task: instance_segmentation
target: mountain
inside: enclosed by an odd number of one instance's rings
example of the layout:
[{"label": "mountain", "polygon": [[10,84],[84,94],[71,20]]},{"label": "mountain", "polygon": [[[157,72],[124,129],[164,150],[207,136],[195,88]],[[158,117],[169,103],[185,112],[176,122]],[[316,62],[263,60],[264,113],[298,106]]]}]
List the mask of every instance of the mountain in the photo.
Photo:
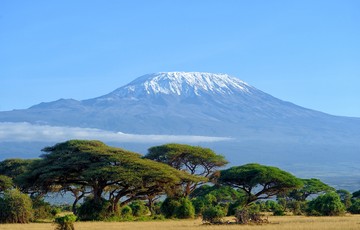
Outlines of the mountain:
[{"label": "mountain", "polygon": [[359,136],[360,118],[337,117],[301,107],[278,99],[255,88],[236,78],[225,74],[172,72],[145,75],[124,86],[117,89],[106,95],[91,99],[80,101],[69,99],[61,99],[57,101],[46,103],[41,103],[24,110],[0,112],[0,122],[26,122],[37,124],[94,128],[140,134],[176,134],[186,135],[241,136],[258,139],[260,134],[271,135],[265,138],[276,138],[273,132],[286,137],[293,136],[303,139],[310,139],[331,136],[335,139],[334,132],[348,137]]},{"label": "mountain", "polygon": [[[360,135],[360,118],[355,118],[335,116],[304,108],[276,98],[251,86],[237,78],[224,74],[201,73],[195,72],[170,72],[144,75],[106,95],[82,101],[71,99],[62,99],[52,102],[38,104],[26,109],[0,112],[0,122],[27,122],[33,124],[90,128],[136,134],[197,135],[231,137],[232,141],[206,144],[220,153],[224,153],[230,162],[236,164],[254,161],[261,163],[273,164],[295,170],[302,175],[306,175],[309,171],[316,172],[324,177],[328,176],[333,167],[340,168],[339,163],[345,170],[343,174],[338,172],[334,175],[360,175],[359,163]],[[146,152],[146,146],[141,152]],[[138,147],[129,146],[134,149]]]}]

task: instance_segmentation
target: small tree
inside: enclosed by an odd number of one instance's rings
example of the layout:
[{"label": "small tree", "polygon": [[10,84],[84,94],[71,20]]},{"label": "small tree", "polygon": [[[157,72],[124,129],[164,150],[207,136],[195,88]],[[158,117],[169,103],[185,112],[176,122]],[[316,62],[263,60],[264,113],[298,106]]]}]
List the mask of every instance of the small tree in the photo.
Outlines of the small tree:
[{"label": "small tree", "polygon": [[4,192],[3,198],[0,198],[0,223],[28,223],[32,219],[33,215],[32,202],[29,196],[20,192],[20,191],[16,189],[11,189],[13,190],[8,190]]}]

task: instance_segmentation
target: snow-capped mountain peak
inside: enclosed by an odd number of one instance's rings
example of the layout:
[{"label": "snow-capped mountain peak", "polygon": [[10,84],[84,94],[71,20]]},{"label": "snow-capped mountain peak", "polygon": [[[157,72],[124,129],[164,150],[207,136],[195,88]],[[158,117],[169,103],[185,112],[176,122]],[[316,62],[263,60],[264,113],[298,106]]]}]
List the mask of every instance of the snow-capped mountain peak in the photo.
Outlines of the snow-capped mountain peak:
[{"label": "snow-capped mountain peak", "polygon": [[154,95],[159,94],[183,96],[188,96],[193,95],[200,96],[206,94],[218,94],[227,95],[239,93],[250,93],[252,87],[239,79],[225,74],[219,74],[196,72],[159,72],[161,73],[150,74],[140,77],[123,87],[117,89],[112,94],[117,96],[124,97],[130,96],[135,97],[147,95]]}]

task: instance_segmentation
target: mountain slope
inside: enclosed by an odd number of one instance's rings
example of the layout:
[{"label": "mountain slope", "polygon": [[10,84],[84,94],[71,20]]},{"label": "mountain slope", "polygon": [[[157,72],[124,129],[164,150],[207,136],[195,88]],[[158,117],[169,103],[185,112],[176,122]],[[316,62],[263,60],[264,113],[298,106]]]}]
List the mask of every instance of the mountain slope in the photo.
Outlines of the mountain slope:
[{"label": "mountain slope", "polygon": [[291,136],[302,139],[313,139],[346,136],[350,138],[359,137],[360,119],[354,118],[337,117],[304,108],[278,99],[255,88],[236,78],[223,74],[175,72],[144,75],[136,79],[127,85],[123,86],[104,96],[82,101],[78,101],[71,99],[63,99],[53,102],[39,104],[28,109],[4,112],[0,112],[0,121],[25,122],[40,124],[86,127],[140,134],[180,134],[226,136],[245,136],[249,138],[287,138]]}]

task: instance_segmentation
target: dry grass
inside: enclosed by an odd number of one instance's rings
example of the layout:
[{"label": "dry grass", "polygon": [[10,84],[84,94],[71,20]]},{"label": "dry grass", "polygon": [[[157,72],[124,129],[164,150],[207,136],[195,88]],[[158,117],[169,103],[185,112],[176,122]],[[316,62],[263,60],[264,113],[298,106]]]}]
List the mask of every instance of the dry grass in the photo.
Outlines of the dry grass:
[{"label": "dry grass", "polygon": [[[75,223],[75,229],[78,230],[196,230],[231,230],[235,229],[246,230],[320,230],[360,230],[360,215],[348,215],[350,216],[336,217],[309,217],[297,216],[275,217],[269,217],[270,224],[245,226],[233,225],[202,225],[201,220],[179,220],[163,221],[141,222],[123,222],[119,223],[115,222],[79,222]],[[34,223],[30,224],[10,224],[0,225],[0,230],[50,230],[55,228],[54,225],[47,223]]]}]

